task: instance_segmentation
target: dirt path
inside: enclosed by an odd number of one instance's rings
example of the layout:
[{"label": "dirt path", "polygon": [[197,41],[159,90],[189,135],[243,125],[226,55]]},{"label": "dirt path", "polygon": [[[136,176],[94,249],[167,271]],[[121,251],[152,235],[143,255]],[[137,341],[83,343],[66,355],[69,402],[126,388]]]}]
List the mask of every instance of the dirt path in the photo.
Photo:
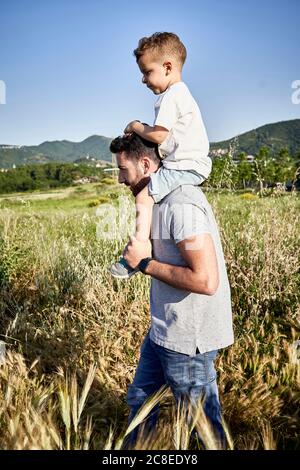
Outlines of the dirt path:
[{"label": "dirt path", "polygon": [[74,188],[67,188],[62,190],[43,193],[25,193],[9,194],[0,196],[0,201],[3,200],[21,201],[40,200],[51,199],[55,198],[56,199],[62,199],[68,197],[74,190]]}]

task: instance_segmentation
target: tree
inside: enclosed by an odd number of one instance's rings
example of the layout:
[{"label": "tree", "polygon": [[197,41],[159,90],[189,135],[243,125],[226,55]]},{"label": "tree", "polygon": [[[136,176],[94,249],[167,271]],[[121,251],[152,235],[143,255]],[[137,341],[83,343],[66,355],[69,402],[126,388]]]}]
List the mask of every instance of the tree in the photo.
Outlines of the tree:
[{"label": "tree", "polygon": [[243,152],[238,155],[238,164],[237,168],[238,180],[238,185],[242,187],[243,187],[244,190],[250,183],[253,176],[252,168],[251,164],[247,159],[245,152]]},{"label": "tree", "polygon": [[225,156],[219,156],[214,158],[212,166],[212,171],[210,176],[207,183],[216,188],[221,188],[234,189],[238,180],[238,174],[236,166],[230,154]]},{"label": "tree", "polygon": [[295,164],[292,158],[289,153],[288,149],[285,148],[280,150],[275,163],[275,176],[276,182],[286,183],[286,182],[294,180],[296,169]]},{"label": "tree", "polygon": [[253,168],[253,172],[256,180],[259,184],[259,190],[261,195],[263,194],[263,190],[267,183],[274,182],[274,175],[275,169],[274,162],[270,154],[270,150],[266,147],[261,147],[258,154],[255,155]]}]

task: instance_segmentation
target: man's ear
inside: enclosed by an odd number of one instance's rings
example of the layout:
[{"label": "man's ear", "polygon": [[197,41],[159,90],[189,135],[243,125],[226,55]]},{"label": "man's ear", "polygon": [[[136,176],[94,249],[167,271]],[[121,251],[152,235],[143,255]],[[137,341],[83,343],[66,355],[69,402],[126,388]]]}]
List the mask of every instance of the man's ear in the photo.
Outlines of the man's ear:
[{"label": "man's ear", "polygon": [[150,161],[148,157],[143,157],[142,159],[142,163],[144,171],[145,174],[149,172],[150,166],[151,165]]}]

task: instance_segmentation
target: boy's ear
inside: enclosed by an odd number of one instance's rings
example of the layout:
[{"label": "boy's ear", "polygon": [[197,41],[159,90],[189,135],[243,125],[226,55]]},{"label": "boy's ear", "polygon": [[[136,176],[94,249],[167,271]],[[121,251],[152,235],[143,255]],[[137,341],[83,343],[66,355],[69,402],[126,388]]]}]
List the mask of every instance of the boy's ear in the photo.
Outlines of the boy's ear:
[{"label": "boy's ear", "polygon": [[165,69],[167,74],[171,72],[172,70],[172,63],[169,61],[165,61],[163,65]]}]

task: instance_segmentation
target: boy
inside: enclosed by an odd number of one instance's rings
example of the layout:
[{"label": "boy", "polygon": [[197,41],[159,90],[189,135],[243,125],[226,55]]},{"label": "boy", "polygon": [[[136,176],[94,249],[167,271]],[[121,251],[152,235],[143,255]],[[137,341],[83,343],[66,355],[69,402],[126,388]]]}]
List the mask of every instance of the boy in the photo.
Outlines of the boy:
[{"label": "boy", "polygon": [[[147,140],[158,144],[158,150],[162,160],[162,166],[157,173],[152,173],[150,184],[136,195],[137,221],[135,237],[141,241],[147,241],[150,236],[153,205],[161,200],[175,189],[184,184],[200,185],[209,175],[211,171],[211,160],[208,156],[209,144],[206,132],[198,106],[188,89],[181,79],[181,71],[186,58],[186,48],[175,33],[162,32],[164,33],[155,33],[151,36],[140,39],[138,46],[134,51],[137,63],[143,76],[142,82],[159,97],[155,105],[155,119],[153,127],[146,125],[137,120],[129,123],[124,130],[125,134],[135,133]],[[122,256],[119,261],[113,264],[109,270],[113,277],[126,279],[140,270],[129,267],[125,260]]]}]

